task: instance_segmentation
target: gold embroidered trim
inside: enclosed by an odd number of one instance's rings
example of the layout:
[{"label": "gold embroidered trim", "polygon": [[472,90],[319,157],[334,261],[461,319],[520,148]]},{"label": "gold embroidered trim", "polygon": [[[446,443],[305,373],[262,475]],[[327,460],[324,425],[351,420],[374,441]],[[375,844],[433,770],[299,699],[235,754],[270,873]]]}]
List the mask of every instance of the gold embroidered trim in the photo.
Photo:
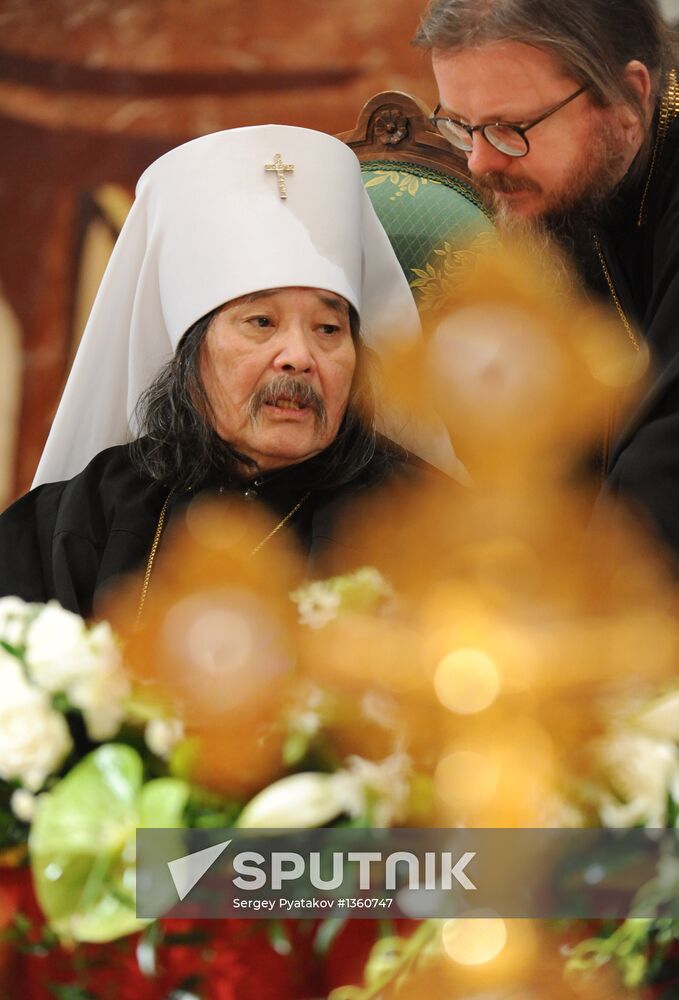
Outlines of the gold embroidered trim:
[{"label": "gold embroidered trim", "polygon": [[468,247],[455,250],[449,241],[444,241],[443,246],[433,249],[434,256],[426,263],[424,268],[411,268],[414,278],[409,283],[410,288],[418,290],[418,308],[421,313],[436,310],[446,306],[452,299],[458,288],[461,275],[475,264],[486,250],[495,246],[498,238],[493,234],[486,231],[476,235]]}]

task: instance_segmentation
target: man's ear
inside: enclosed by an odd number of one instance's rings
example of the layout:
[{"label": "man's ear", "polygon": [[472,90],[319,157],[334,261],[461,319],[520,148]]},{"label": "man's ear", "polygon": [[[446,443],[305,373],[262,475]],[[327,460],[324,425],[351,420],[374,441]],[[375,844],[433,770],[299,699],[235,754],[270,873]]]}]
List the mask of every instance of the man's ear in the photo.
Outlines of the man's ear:
[{"label": "man's ear", "polygon": [[[652,113],[651,102],[651,95],[652,85],[649,71],[646,65],[638,60],[631,60],[625,67],[623,74],[626,82],[637,95],[640,102],[645,111],[647,120],[649,121]],[[638,120],[635,109],[626,104],[621,111],[621,120],[624,128],[632,128],[638,126]]]}]

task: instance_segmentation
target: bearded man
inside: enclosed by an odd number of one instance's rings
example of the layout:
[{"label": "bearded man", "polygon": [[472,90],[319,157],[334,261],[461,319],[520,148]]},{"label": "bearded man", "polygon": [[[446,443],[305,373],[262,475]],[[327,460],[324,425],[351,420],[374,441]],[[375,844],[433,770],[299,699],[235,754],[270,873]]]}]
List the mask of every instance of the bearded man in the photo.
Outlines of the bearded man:
[{"label": "bearded man", "polygon": [[562,0],[431,0],[414,42],[431,50],[440,103],[432,118],[443,135],[467,156],[470,171],[491,202],[500,225],[546,227],[571,252],[589,290],[609,298],[617,312],[622,333],[639,350],[645,337],[654,361],[653,380],[640,406],[627,423],[607,433],[603,446],[602,475],[609,493],[632,502],[655,531],[679,554],[679,98],[673,33],[663,23],[654,0]]},{"label": "bearded man", "polygon": [[[405,451],[378,433],[368,368],[371,349],[393,335],[417,336],[416,308],[401,269],[363,188],[358,161],[343,143],[319,132],[284,126],[259,126],[206,135],[167,153],[146,170],[101,285],[39,467],[34,489],[0,517],[0,593],[38,602],[56,597],[65,608],[89,617],[101,593],[122,574],[151,563],[166,524],[198,493],[243,496],[268,508],[277,528],[294,532],[312,574],[332,542],[336,512],[354,495],[423,470]],[[455,466],[449,440],[441,436],[434,446],[441,466]],[[422,457],[435,457],[423,444]]]}]

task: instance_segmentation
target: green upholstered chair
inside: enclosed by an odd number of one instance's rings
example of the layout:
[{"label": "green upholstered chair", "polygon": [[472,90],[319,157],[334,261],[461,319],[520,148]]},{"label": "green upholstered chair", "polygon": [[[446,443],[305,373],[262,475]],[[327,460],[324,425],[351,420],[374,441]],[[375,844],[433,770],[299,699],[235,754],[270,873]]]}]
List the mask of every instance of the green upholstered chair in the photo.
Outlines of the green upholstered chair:
[{"label": "green upholstered chair", "polygon": [[385,92],[375,96],[364,106],[354,130],[339,135],[354,151],[360,160],[366,188],[412,289],[421,314],[437,306],[445,295],[458,267],[492,239],[493,227],[467,169],[466,159],[449,144],[428,121],[428,109],[417,99],[399,92]]}]

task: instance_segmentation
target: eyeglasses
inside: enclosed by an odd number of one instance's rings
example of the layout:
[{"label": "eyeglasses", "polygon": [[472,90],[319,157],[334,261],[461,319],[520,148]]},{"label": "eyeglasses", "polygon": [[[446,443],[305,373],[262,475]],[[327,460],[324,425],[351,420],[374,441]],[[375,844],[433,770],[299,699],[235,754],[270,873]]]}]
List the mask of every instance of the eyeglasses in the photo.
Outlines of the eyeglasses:
[{"label": "eyeglasses", "polygon": [[473,148],[473,133],[479,130],[483,136],[494,148],[511,157],[522,157],[528,154],[530,148],[526,132],[557,112],[584,92],[588,87],[582,86],[578,90],[534,120],[520,124],[500,122],[472,126],[448,117],[439,116],[440,104],[436,108],[429,120],[452,145],[469,154]]}]

